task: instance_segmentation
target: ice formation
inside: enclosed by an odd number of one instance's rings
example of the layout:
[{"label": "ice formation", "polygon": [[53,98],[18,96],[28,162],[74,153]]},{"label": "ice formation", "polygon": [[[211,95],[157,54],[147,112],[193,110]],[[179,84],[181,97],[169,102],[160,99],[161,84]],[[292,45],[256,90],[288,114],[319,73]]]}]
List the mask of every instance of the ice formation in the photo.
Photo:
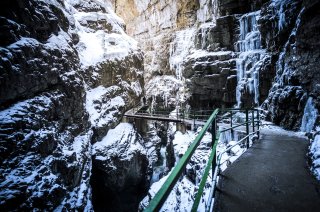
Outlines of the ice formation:
[{"label": "ice formation", "polygon": [[309,97],[305,106],[304,111],[304,116],[303,114],[300,130],[304,132],[310,132],[313,130],[315,123],[317,119],[318,114],[318,110],[315,107],[313,103],[313,98],[311,97]]},{"label": "ice formation", "polygon": [[170,48],[170,55],[169,59],[170,69],[175,70],[175,74],[178,80],[182,80],[183,77],[182,74],[183,67],[182,66],[184,60],[189,53],[190,49],[195,46],[194,45],[194,37],[196,32],[196,28],[188,28],[183,30],[175,32],[175,38],[173,42],[171,43]]},{"label": "ice formation", "polygon": [[237,68],[237,76],[238,82],[236,92],[237,106],[240,107],[242,103],[241,99],[243,92],[248,91],[254,97],[253,101],[255,105],[259,105],[259,68],[262,62],[262,58],[266,56],[266,51],[261,48],[260,33],[258,29],[257,21],[260,16],[260,11],[255,11],[241,16],[240,21],[240,32],[239,41],[237,42],[235,47],[236,51],[240,52],[239,56],[236,62]]}]

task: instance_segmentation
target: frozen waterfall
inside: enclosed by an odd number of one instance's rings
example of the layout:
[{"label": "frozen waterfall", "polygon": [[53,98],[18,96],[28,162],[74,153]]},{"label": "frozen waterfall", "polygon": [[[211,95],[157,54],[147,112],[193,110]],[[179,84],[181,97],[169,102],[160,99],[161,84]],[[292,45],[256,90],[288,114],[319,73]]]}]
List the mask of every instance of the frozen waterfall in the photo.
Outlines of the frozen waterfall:
[{"label": "frozen waterfall", "polygon": [[170,52],[169,61],[170,69],[175,71],[176,78],[181,81],[183,77],[182,74],[182,65],[184,60],[189,53],[189,51],[193,46],[193,40],[195,36],[196,30],[196,28],[189,28],[191,29],[180,30],[182,31],[177,31],[174,39],[170,46]]},{"label": "frozen waterfall", "polygon": [[315,107],[312,100],[312,97],[309,97],[305,106],[304,110],[304,114],[303,116],[301,125],[300,130],[304,132],[311,132],[314,127],[314,125],[316,122],[317,117],[318,115],[318,111]]},{"label": "frozen waterfall", "polygon": [[257,22],[260,16],[260,10],[255,12],[248,13],[240,17],[240,33],[238,42],[236,42],[235,46],[235,50],[240,53],[236,63],[237,67],[237,77],[238,81],[236,93],[237,102],[237,106],[240,107],[242,106],[241,98],[244,93],[250,93],[251,96],[253,96],[253,104],[258,106],[259,102],[259,70],[262,64],[261,59],[266,55],[266,51],[263,49],[261,49],[260,32],[258,28]]}]

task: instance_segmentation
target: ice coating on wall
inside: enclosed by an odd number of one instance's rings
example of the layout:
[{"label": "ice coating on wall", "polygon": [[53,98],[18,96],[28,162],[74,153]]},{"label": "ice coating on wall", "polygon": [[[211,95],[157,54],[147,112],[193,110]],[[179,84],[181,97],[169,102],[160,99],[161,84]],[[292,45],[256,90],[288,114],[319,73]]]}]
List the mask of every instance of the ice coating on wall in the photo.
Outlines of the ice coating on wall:
[{"label": "ice coating on wall", "polygon": [[241,97],[244,92],[249,92],[253,97],[253,101],[255,105],[259,105],[259,70],[262,64],[262,60],[266,55],[265,49],[261,49],[261,45],[260,32],[259,33],[257,22],[260,16],[260,10],[255,12],[248,13],[240,17],[240,30],[239,41],[235,45],[236,51],[240,52],[239,56],[236,62],[237,70],[237,75],[238,83],[236,92],[237,106],[241,108]]},{"label": "ice coating on wall", "polygon": [[215,1],[209,0],[199,0],[199,9],[197,11],[197,20],[202,23],[209,21],[213,19],[213,23],[214,22],[216,17],[213,15],[211,14],[215,14],[215,11],[213,10],[217,9],[212,5],[216,2]]},{"label": "ice coating on wall", "polygon": [[304,114],[303,116],[301,125],[300,130],[304,132],[310,132],[313,130],[314,126],[315,123],[318,115],[318,111],[313,103],[313,101],[312,97],[309,97],[305,106],[304,110]]},{"label": "ice coating on wall", "polygon": [[288,5],[289,4],[291,0],[273,0],[272,3],[275,7],[279,8],[279,10],[276,10],[277,15],[279,19],[278,22],[278,30],[281,30],[286,27],[286,13],[285,15],[286,5]]},{"label": "ice coating on wall", "polygon": [[193,46],[193,40],[196,32],[196,28],[187,28],[187,29],[179,31],[176,32],[174,41],[171,43],[170,48],[170,57],[169,59],[170,69],[175,70],[175,72],[177,79],[181,80],[182,78],[182,65],[184,60],[189,53],[190,50]]},{"label": "ice coating on wall", "polygon": [[159,166],[155,166],[153,172],[151,179],[151,184],[155,182],[159,181],[159,180],[162,176],[163,172],[164,174],[167,168],[166,163],[167,163],[166,160],[167,160],[166,155],[166,146],[162,146],[160,150],[160,161],[162,162]]},{"label": "ice coating on wall", "polygon": [[256,11],[256,12],[249,13],[244,15],[240,18],[240,34],[239,38],[240,38],[236,45],[236,50],[242,52],[260,49],[261,45],[260,38],[260,33],[258,29],[257,22],[260,16],[260,11]]}]

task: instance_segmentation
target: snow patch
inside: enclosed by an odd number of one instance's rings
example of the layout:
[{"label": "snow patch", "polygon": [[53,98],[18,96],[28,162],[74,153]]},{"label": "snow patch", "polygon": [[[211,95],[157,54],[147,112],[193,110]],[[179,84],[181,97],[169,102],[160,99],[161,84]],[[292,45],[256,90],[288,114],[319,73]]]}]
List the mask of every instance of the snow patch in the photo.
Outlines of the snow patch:
[{"label": "snow patch", "polygon": [[58,49],[63,50],[73,51],[74,50],[70,47],[69,43],[71,43],[71,39],[69,35],[65,32],[61,30],[60,30],[58,34],[59,35],[56,35],[52,34],[45,45],[48,48],[52,50]]},{"label": "snow patch", "polygon": [[279,126],[274,125],[273,123],[264,121],[262,124],[265,125],[261,130],[265,133],[268,134],[276,134],[285,135],[291,137],[297,137],[307,139],[304,132],[300,132],[286,130],[282,128]]},{"label": "snow patch", "polygon": [[80,60],[82,64],[82,65],[87,66],[94,65],[98,63],[98,62],[102,62],[104,54],[104,42],[105,34],[103,31],[99,30],[98,31],[91,33],[83,32],[79,32],[79,35],[80,41],[78,45],[79,55]]},{"label": "snow patch", "polygon": [[[126,123],[121,123],[114,128],[115,129],[110,129],[105,137],[100,141],[94,144],[92,149],[92,155],[96,155],[96,159],[105,161],[109,158],[117,155],[122,157],[122,159],[131,157],[133,153],[138,151],[142,153],[142,154],[146,154],[146,150],[144,148],[137,140],[137,134],[132,124]],[[126,152],[119,152],[118,149],[122,146],[126,147]],[[98,155],[101,154],[103,155]]]},{"label": "snow patch", "polygon": [[[66,5],[69,11],[73,16],[74,25],[77,26],[75,30],[79,36],[79,42],[77,45],[77,49],[79,53],[80,61],[83,67],[94,66],[106,60],[112,60],[127,57],[131,52],[139,50],[138,49],[137,41],[127,35],[124,30],[124,21],[113,12],[111,3],[108,1],[97,0],[92,6],[99,6],[105,9],[107,13],[97,12],[81,12],[73,7],[81,3],[85,4],[87,3],[74,0],[67,0]],[[90,25],[92,23],[100,24],[104,26],[100,29]]]},{"label": "snow patch", "polygon": [[106,88],[102,86],[99,86],[86,92],[86,109],[90,116],[90,121],[93,126],[101,127],[108,124],[118,121],[116,116],[119,116],[121,112],[121,108],[125,107],[125,101],[121,96],[117,96],[110,99],[109,94],[120,91],[120,87],[116,86],[113,86]]},{"label": "snow patch", "polygon": [[197,50],[192,50],[191,54],[186,58],[190,59],[193,58],[195,59],[203,57],[213,56],[222,57],[223,60],[223,57],[227,57],[231,55],[233,56],[234,54],[234,52],[230,51],[223,51],[209,52],[205,50],[199,49]]},{"label": "snow patch", "polygon": [[9,45],[10,46],[7,46],[8,49],[19,50],[25,46],[33,46],[35,47],[41,44],[41,43],[36,40],[37,39],[22,37],[20,40],[14,43]]},{"label": "snow patch", "polygon": [[[166,107],[170,104],[175,104],[173,103],[177,100],[175,94],[180,90],[183,90],[182,82],[173,76],[163,75],[165,76],[157,76],[152,78],[148,83],[145,88],[147,96],[152,98],[153,100],[151,104],[151,108],[153,109],[154,108],[156,103],[155,101],[156,97],[161,97],[164,101],[164,106],[167,106]],[[180,97],[183,98],[183,96]]]}]

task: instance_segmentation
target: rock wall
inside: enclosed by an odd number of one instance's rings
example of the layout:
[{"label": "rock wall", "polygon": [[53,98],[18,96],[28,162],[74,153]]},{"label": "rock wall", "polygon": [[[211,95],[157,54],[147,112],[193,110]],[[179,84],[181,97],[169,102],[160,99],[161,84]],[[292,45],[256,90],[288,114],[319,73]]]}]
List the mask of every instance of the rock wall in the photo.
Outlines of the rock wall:
[{"label": "rock wall", "polygon": [[130,211],[138,208],[138,204],[145,194],[149,186],[149,178],[147,177],[149,169],[149,163],[146,150],[142,145],[143,141],[142,137],[136,132],[131,124],[126,123],[122,123],[108,132],[108,134],[100,141],[93,145],[93,166],[91,182],[92,181],[94,209],[98,211]]},{"label": "rock wall", "polygon": [[[172,108],[178,104],[190,105],[194,108],[232,106],[237,103],[237,91],[241,91],[240,99],[244,107],[259,105],[264,101],[263,107],[268,111],[268,118],[275,123],[291,129],[310,131],[319,124],[320,94],[320,78],[317,64],[320,57],[319,46],[320,1],[302,0],[227,0],[176,1],[168,0],[112,0],[114,10],[123,17],[127,25],[112,11],[110,1],[96,0],[75,1],[35,0],[21,1],[0,1],[0,195],[0,210],[84,210],[99,209],[99,204],[92,206],[92,193],[99,194],[99,185],[116,195],[113,203],[116,210],[122,201],[116,191],[123,191],[129,183],[133,185],[129,190],[134,192],[138,189],[144,190],[150,176],[150,155],[145,148],[145,144],[133,128],[127,129],[127,140],[117,139],[117,148],[108,143],[91,157],[92,144],[102,142],[108,135],[108,131],[117,126],[126,110],[139,103],[141,97],[145,95],[152,105]],[[255,14],[257,30],[248,29],[246,35],[261,36],[261,46],[268,55],[246,63],[248,68],[256,67],[254,71],[242,71],[243,89],[239,88],[239,72],[237,67],[241,54],[236,44],[239,40],[241,21],[245,17],[252,21],[250,13],[261,9],[260,15]],[[138,40],[145,54],[140,49],[137,42],[125,34],[125,30]],[[130,205],[137,206],[137,200],[135,195]],[[249,90],[251,85],[256,85],[254,92]],[[128,149],[132,150],[128,157],[124,157]],[[251,94],[259,92],[258,98]],[[124,178],[116,178],[120,173]],[[105,178],[115,183],[111,185]]]},{"label": "rock wall", "polygon": [[[0,8],[0,137],[0,211],[20,210],[24,211],[35,210],[92,210],[92,191],[90,184],[92,165],[94,170],[108,168],[97,164],[96,158],[92,160],[91,149],[92,143],[99,141],[106,135],[109,129],[115,127],[121,120],[124,111],[138,103],[143,93],[144,82],[143,77],[143,54],[137,46],[137,42],[125,34],[123,21],[115,15],[109,1],[70,1],[42,1],[37,0],[15,1],[1,1]],[[134,154],[140,155],[138,159],[134,157],[126,161],[126,166],[133,165],[135,172],[125,173],[139,181],[148,178],[148,174],[145,170],[148,165],[148,160],[143,153],[143,147]],[[128,148],[132,145],[128,140]],[[113,158],[116,162],[120,158]]]},{"label": "rock wall", "polygon": [[270,92],[267,100],[265,101],[264,106],[269,112],[269,117],[271,121],[287,128],[296,130],[300,129],[305,108],[307,101],[310,97],[317,110],[319,110],[319,87],[320,77],[318,69],[319,50],[319,41],[318,43],[319,34],[319,8],[320,1],[290,1],[286,4],[271,4],[265,9],[266,11],[275,10],[274,7],[281,7],[280,12],[280,17],[277,25],[278,27],[276,31],[269,31],[268,36],[276,37],[269,33],[280,35],[275,39],[271,39],[269,45],[269,49],[273,50],[279,46],[283,46],[278,54],[279,56],[275,66],[276,68],[276,74],[275,81]]},{"label": "rock wall", "polygon": [[[183,31],[186,29],[193,28],[200,23],[212,20],[213,8],[212,1],[173,1],[169,0],[165,1],[146,1],[136,0],[128,2],[121,0],[114,1],[116,13],[124,19],[127,24],[127,32],[138,40],[145,54],[145,58],[144,65],[145,69],[146,95],[150,102],[163,106],[174,106],[179,102],[185,102],[189,95],[181,77],[180,70],[176,66],[180,67],[192,44],[194,37],[194,30]],[[127,10],[133,11],[127,14]],[[178,55],[182,55],[179,57],[174,57]]]},{"label": "rock wall", "polygon": [[[114,4],[117,12],[128,23],[127,32],[137,39],[145,53],[145,84],[146,96],[153,105],[159,105],[169,107],[173,107],[179,104],[185,105],[189,104],[194,108],[205,108],[237,105],[241,107],[248,107],[259,106],[265,101],[264,108],[270,111],[268,117],[276,123],[291,129],[298,129],[301,123],[303,112],[307,99],[311,96],[317,105],[317,72],[315,68],[314,58],[318,57],[317,49],[305,44],[309,42],[317,46],[311,38],[302,32],[302,29],[310,32],[313,38],[319,35],[311,30],[316,28],[317,13],[312,10],[312,5],[318,5],[317,1],[288,0],[282,1],[253,0],[203,1],[143,1],[135,0],[126,5],[123,1],[116,0]],[[251,46],[250,42],[255,42],[259,39],[259,47],[240,49],[238,44]],[[256,10],[255,25],[251,26],[253,19],[251,14]],[[247,30],[244,35],[241,28],[242,21]],[[305,8],[303,13],[297,18],[302,8]],[[288,104],[292,105],[290,110],[286,110]],[[134,12],[126,14],[126,9]]]},{"label": "rock wall", "polygon": [[[244,0],[214,1],[209,0],[197,1],[144,1],[134,0],[126,5],[122,0],[113,1],[116,12],[127,22],[127,32],[138,40],[145,53],[145,68],[146,96],[153,105],[172,107],[180,104],[184,106],[189,104],[194,108],[220,107],[224,106],[231,107],[237,103],[236,93],[237,79],[236,66],[237,50],[234,45],[237,41],[240,33],[238,29],[240,14],[258,10],[265,1]],[[256,104],[248,91],[245,100],[250,106]],[[228,54],[227,58],[213,57],[213,55]],[[270,83],[264,83],[264,92],[270,88]],[[261,97],[260,104],[266,97],[265,92]],[[124,12],[128,10],[133,11],[130,13]]]},{"label": "rock wall", "polygon": [[[0,61],[1,77],[0,88],[1,110],[0,114],[1,136],[1,176],[0,180],[1,194],[0,209],[5,210],[28,210],[32,208],[43,208],[54,209],[60,205],[63,207],[84,209],[90,200],[90,189],[80,190],[80,185],[88,186],[90,173],[90,137],[88,115],[83,105],[85,98],[84,85],[81,80],[81,76],[77,72],[79,59],[73,45],[71,35],[66,33],[69,23],[62,10],[60,5],[48,4],[44,2],[28,1],[23,2],[17,1],[1,2],[1,57]],[[79,198],[80,206],[71,200],[75,198]]]}]

